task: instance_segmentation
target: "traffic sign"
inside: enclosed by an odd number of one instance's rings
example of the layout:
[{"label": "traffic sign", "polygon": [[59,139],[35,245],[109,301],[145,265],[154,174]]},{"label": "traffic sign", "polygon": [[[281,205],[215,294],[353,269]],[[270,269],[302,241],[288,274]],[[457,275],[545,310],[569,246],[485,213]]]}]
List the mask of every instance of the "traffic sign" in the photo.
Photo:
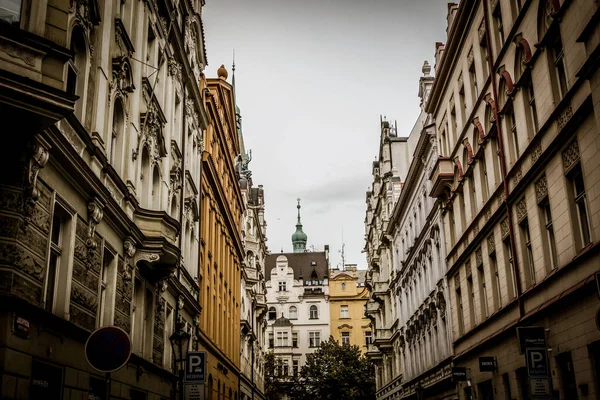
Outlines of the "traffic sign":
[{"label": "traffic sign", "polygon": [[205,400],[205,385],[203,384],[186,384],[185,386],[184,399],[187,400]]},{"label": "traffic sign", "polygon": [[99,371],[106,373],[116,371],[125,365],[129,360],[131,353],[131,343],[128,334],[122,329],[115,326],[109,326],[100,328],[93,332],[87,340],[85,346],[85,355],[88,362],[92,367]]},{"label": "traffic sign", "polygon": [[547,352],[546,348],[530,348],[526,350],[526,361],[528,376],[530,378],[547,378],[549,375],[548,371],[549,371],[548,359]]},{"label": "traffic sign", "polygon": [[186,367],[185,382],[187,383],[204,384],[206,380],[206,351],[200,351],[198,352],[189,352]]}]

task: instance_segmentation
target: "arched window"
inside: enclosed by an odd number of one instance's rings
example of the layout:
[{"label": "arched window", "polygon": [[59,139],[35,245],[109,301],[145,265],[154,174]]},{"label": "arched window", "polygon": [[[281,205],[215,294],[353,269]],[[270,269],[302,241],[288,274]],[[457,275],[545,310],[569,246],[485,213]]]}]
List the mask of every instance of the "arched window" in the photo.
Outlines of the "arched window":
[{"label": "arched window", "polygon": [[153,209],[158,210],[160,209],[160,202],[161,198],[160,187],[160,177],[159,168],[157,164],[154,168],[153,174],[152,185],[152,205]]},{"label": "arched window", "polygon": [[341,289],[344,290],[346,289],[346,283],[342,283],[341,285]]},{"label": "arched window", "polygon": [[144,146],[142,150],[141,163],[141,173],[140,177],[141,181],[141,190],[140,194],[141,206],[148,209],[151,203],[150,200],[152,184],[151,180],[152,180],[151,170],[150,159],[147,148]]},{"label": "arched window", "polygon": [[75,104],[75,114],[81,122],[84,118],[85,96],[85,90],[87,74],[87,61],[88,59],[86,43],[83,31],[80,26],[76,26],[72,31],[70,49],[74,52],[74,57],[72,61],[69,60],[67,76],[67,92],[79,97]]},{"label": "arched window", "polygon": [[213,379],[212,374],[210,374],[208,380],[208,400],[214,400],[214,394]]},{"label": "arched window", "polygon": [[315,305],[311,305],[309,311],[309,318],[312,319],[317,319],[319,318],[318,313],[318,307]]},{"label": "arched window", "polygon": [[295,306],[291,306],[289,309],[289,318],[290,320],[295,319],[297,319],[297,307]]},{"label": "arched window", "polygon": [[276,311],[275,307],[270,307],[268,313],[268,319],[271,320],[275,320],[276,318]]},{"label": "arched window", "polygon": [[121,99],[116,99],[114,104],[112,124],[112,131],[111,133],[109,161],[116,171],[120,174],[122,174],[122,159],[125,135],[126,135],[124,109]]}]

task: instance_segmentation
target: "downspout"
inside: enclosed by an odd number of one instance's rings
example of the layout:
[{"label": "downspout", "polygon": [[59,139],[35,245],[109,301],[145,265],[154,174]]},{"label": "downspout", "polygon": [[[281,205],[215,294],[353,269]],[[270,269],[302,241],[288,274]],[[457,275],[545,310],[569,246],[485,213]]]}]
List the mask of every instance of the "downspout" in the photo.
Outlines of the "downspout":
[{"label": "downspout", "polygon": [[[496,78],[493,69],[494,63],[490,38],[490,28],[488,14],[488,4],[487,0],[482,0],[484,9],[484,16],[486,43],[488,50],[488,63],[492,89],[492,93],[495,105],[493,109],[498,139],[499,153],[501,161],[501,167],[503,179],[503,187],[505,199],[508,199],[509,191],[507,178],[506,163],[503,146],[503,138],[502,129],[498,115],[498,98],[496,86]],[[522,292],[519,269],[516,253],[516,247],[515,238],[512,220],[512,212],[507,200],[504,201],[505,205],[509,228],[509,233],[514,271],[516,290],[516,294],[518,305],[520,318],[524,317],[524,308],[521,297]]]},{"label": "downspout", "polygon": [[[254,399],[255,387],[256,386],[254,380],[254,365],[255,361],[254,352],[254,344],[255,340],[252,340],[251,345],[251,371],[252,393],[252,399]],[[252,316],[251,325],[252,331],[254,334],[254,322],[255,316],[254,311],[256,306],[256,302],[254,297],[252,303],[252,307],[251,318]]]}]

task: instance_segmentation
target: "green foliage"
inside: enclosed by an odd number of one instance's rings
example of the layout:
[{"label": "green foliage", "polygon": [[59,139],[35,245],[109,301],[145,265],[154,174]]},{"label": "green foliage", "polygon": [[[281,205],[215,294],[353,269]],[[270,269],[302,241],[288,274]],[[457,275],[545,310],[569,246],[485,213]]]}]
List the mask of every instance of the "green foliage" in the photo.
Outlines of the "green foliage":
[{"label": "green foliage", "polygon": [[361,352],[358,346],[351,346],[341,345],[331,337],[327,341],[321,343],[321,347],[315,352],[307,355],[307,361],[300,371],[301,390],[304,396],[296,397],[325,400],[331,399],[340,400],[369,400],[375,398],[375,390],[374,369],[372,364]]}]

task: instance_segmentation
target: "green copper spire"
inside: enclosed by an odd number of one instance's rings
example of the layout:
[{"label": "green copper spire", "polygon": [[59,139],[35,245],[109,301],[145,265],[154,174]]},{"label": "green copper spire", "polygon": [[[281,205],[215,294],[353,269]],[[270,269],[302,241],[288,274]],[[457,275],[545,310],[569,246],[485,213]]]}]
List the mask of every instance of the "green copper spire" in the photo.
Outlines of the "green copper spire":
[{"label": "green copper spire", "polygon": [[296,228],[296,232],[292,235],[292,239],[293,249],[295,253],[300,253],[306,251],[307,235],[302,231],[302,226],[300,214],[300,209],[301,207],[300,202],[300,198],[297,199],[298,203],[297,206],[298,212]]}]

